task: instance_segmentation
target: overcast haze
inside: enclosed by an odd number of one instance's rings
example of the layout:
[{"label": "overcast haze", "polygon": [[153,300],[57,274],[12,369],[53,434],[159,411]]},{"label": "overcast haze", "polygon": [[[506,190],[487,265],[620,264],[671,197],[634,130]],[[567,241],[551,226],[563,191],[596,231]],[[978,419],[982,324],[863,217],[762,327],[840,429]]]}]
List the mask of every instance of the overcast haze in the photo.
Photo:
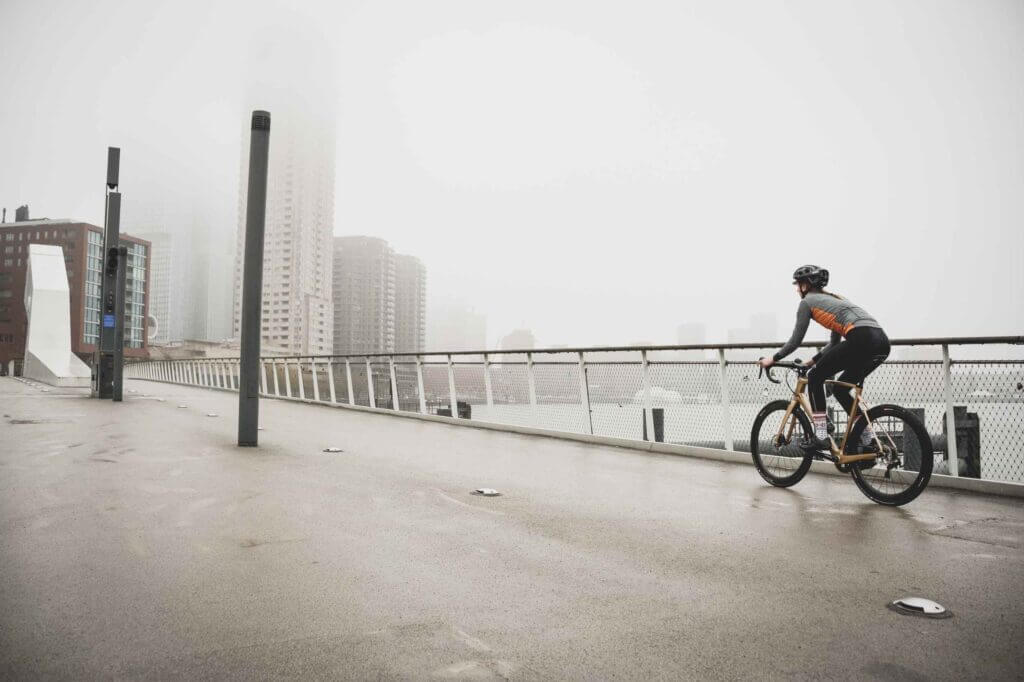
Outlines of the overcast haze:
[{"label": "overcast haze", "polygon": [[490,343],[520,324],[534,330],[540,344],[606,345],[642,341],[674,344],[677,324],[704,322],[710,341],[724,341],[727,328],[745,326],[751,313],[776,313],[780,337],[789,333],[797,301],[789,276],[796,266],[810,261],[831,269],[834,289],[870,310],[893,337],[1024,333],[1024,79],[1024,2],[940,2],[428,2],[304,3],[300,10],[277,3],[1,1],[0,206],[30,205],[32,215],[102,222],[105,147],[120,146],[126,217],[144,201],[186,202],[213,224],[235,231],[240,154],[250,103],[261,87],[295,88],[297,98],[337,111],[335,233],[376,235],[425,262],[430,300],[459,298],[487,315]]}]

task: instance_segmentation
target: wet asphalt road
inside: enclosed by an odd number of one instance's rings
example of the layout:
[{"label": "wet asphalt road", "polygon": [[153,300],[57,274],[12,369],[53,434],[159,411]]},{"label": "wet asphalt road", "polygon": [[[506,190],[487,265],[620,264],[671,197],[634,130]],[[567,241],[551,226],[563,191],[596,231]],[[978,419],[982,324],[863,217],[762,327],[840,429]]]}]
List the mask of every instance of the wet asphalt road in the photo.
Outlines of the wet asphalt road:
[{"label": "wet asphalt road", "polygon": [[[4,377],[0,389],[0,678],[92,678],[579,679],[1019,679],[1024,673],[1020,628],[1024,618],[1024,504],[1014,499],[932,490],[904,509],[883,508],[864,498],[849,479],[813,475],[791,490],[764,485],[753,467],[450,426],[280,401],[264,401],[260,449],[234,448],[237,398],[234,394],[130,380],[124,404],[90,400],[74,389],[41,390]],[[907,594],[931,597],[954,611],[947,621],[902,616],[884,608],[888,601]],[[496,499],[468,494],[481,485],[503,491]]]}]

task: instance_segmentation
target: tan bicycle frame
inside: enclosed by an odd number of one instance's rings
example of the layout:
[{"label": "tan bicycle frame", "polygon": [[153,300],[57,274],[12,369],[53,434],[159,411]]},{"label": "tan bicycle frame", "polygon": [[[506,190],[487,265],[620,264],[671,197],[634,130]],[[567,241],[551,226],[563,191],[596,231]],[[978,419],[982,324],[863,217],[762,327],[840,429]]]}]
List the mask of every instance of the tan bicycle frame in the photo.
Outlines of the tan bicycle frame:
[{"label": "tan bicycle frame", "polygon": [[[828,438],[832,455],[837,458],[839,464],[844,464],[852,462],[872,460],[876,458],[876,453],[870,453],[854,455],[845,455],[843,451],[861,404],[861,387],[854,384],[833,380],[826,380],[825,383],[843,386],[854,390],[854,401],[842,441],[838,446],[830,434]],[[777,435],[780,439],[784,436],[787,441],[791,439],[796,423],[795,419],[791,420],[793,411],[798,402],[807,416],[814,414],[809,401],[805,394],[805,389],[808,382],[807,377],[799,377],[793,397],[788,406]],[[865,409],[860,411],[870,427],[871,422]]]}]

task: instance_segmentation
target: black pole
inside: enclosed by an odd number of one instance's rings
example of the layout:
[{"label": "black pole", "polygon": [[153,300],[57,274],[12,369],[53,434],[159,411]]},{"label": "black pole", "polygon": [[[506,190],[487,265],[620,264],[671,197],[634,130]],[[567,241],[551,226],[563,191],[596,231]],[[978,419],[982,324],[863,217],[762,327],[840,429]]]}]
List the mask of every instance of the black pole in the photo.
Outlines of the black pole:
[{"label": "black pole", "polygon": [[126,288],[127,246],[118,246],[118,264],[116,276],[115,307],[114,346],[112,356],[113,363],[112,370],[112,401],[123,401],[123,368],[124,332],[126,317]]},{"label": "black pole", "polygon": [[119,166],[120,148],[109,147],[105,191],[106,192],[103,248],[103,272],[101,282],[100,325],[93,370],[94,374],[93,397],[106,398],[113,398],[113,388],[114,340],[116,319],[115,306],[117,270],[117,251],[120,240],[120,202],[121,196],[117,189],[119,181]]},{"label": "black pole", "polygon": [[259,396],[259,368],[261,331],[263,256],[270,125],[271,117],[269,112],[257,110],[252,113],[244,261],[242,291],[238,439],[238,446],[256,446],[258,442]]}]

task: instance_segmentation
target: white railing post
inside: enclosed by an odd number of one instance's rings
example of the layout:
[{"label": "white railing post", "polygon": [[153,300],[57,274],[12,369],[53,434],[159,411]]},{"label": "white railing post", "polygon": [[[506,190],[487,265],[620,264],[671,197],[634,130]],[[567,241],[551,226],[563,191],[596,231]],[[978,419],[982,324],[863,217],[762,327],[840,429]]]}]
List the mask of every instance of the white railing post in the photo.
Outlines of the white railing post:
[{"label": "white railing post", "polygon": [[273,373],[273,381],[274,393],[275,397],[280,397],[280,390],[278,372],[278,364],[276,359],[273,359],[271,362]]},{"label": "white railing post", "polygon": [[537,413],[537,406],[536,387],[533,362],[532,353],[527,353],[528,385],[529,398],[531,411],[531,416],[532,426],[538,426]]},{"label": "white railing post", "polygon": [[484,375],[486,402],[488,408],[493,408],[493,392],[491,372],[490,359],[488,354],[484,354],[483,358],[484,368]]},{"label": "white railing post", "polygon": [[419,399],[419,408],[420,414],[427,414],[422,367],[422,356],[416,356],[417,376],[417,380]]},{"label": "white railing post", "polygon": [[328,357],[327,364],[327,369],[330,400],[331,404],[337,404],[335,384],[333,372],[333,365],[332,360]]},{"label": "white railing post", "polygon": [[299,397],[301,400],[305,400],[304,381],[302,374],[301,358],[297,358],[295,362],[297,371],[297,377]]},{"label": "white railing post", "polygon": [[589,428],[589,433],[593,436],[593,425],[588,386],[586,378],[586,366],[584,358],[584,354],[581,350],[578,354],[578,366],[581,402],[582,408],[587,417]]},{"label": "white railing post", "polygon": [[454,369],[451,355],[447,354],[450,405],[451,415],[454,419],[458,417],[457,406],[457,400],[454,375]]},{"label": "white railing post", "polygon": [[266,363],[261,357],[260,362],[261,384],[261,391],[262,395],[268,395],[268,388],[266,368]]},{"label": "white railing post", "polygon": [[346,376],[348,395],[348,401],[349,405],[354,405],[355,403],[354,399],[353,384],[350,361],[347,357],[345,360],[346,370]]},{"label": "white railing post", "polygon": [[390,376],[392,391],[392,405],[395,412],[400,411],[400,405],[399,400],[395,365],[393,356],[389,356],[390,370]]},{"label": "white railing post", "polygon": [[287,358],[283,360],[284,375],[285,381],[286,397],[292,398],[290,375],[289,363]]},{"label": "white railing post", "polygon": [[726,366],[725,349],[718,348],[720,371],[721,393],[722,420],[723,438],[725,449],[730,451],[734,450],[731,428],[731,418],[730,397],[728,388]]},{"label": "white railing post", "polygon": [[955,417],[953,402],[951,375],[951,362],[949,354],[948,344],[942,344],[943,360],[943,380],[946,408],[947,452],[947,467],[949,476],[958,476],[959,463],[956,438]]},{"label": "white railing post", "polygon": [[649,363],[646,350],[641,350],[642,372],[644,399],[644,423],[648,439],[652,442],[656,441],[654,426],[653,413],[651,399],[651,387],[649,367]]},{"label": "white railing post", "polygon": [[310,358],[310,364],[312,375],[312,382],[314,394],[314,402],[320,402],[320,395],[318,378],[317,373],[317,367],[315,358]]},{"label": "white railing post", "polygon": [[365,361],[367,376],[368,395],[370,407],[376,408],[375,394],[373,384],[372,367],[370,358],[366,356]]}]

